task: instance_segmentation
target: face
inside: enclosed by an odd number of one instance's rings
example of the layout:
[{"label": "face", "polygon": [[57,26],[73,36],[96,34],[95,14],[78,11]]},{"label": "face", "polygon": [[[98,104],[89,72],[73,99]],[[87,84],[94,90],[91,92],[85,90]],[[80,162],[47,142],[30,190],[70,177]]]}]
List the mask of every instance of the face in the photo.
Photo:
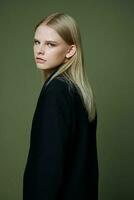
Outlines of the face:
[{"label": "face", "polygon": [[41,25],[36,29],[35,33],[34,44],[33,51],[34,49],[34,56],[37,67],[44,70],[48,73],[53,71],[57,66],[66,62],[69,56],[70,48],[71,46],[66,43],[55,30],[50,27],[46,25]]}]

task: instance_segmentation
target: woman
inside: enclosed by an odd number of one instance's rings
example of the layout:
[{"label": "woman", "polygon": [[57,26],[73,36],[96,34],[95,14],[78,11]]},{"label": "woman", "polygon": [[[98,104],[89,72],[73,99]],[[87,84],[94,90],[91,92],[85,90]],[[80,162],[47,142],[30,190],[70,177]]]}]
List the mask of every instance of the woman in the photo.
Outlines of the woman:
[{"label": "woman", "polygon": [[87,78],[84,67],[81,42],[79,30],[75,20],[70,16],[66,14],[57,12],[46,17],[37,24],[35,28],[34,49],[34,55],[37,66],[44,76],[44,82],[37,104],[32,123],[30,143],[30,147],[26,166],[24,174],[23,185],[23,200],[87,200],[91,199],[96,200],[98,199],[98,165],[97,158],[96,137],[97,115],[93,93]]}]

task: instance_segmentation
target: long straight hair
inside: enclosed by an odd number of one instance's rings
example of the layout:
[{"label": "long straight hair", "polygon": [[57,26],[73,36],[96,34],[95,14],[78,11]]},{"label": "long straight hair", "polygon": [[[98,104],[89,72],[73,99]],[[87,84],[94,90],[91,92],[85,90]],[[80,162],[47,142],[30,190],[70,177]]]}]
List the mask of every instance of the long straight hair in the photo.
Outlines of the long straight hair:
[{"label": "long straight hair", "polygon": [[[84,61],[83,51],[80,32],[76,21],[70,15],[62,13],[56,12],[48,16],[47,16],[40,21],[35,27],[35,31],[41,25],[46,25],[54,29],[62,38],[68,45],[75,44],[76,46],[76,52],[67,62],[62,64],[50,79],[49,81],[50,81],[55,77],[61,74],[66,78],[66,80],[70,82],[70,83],[74,83],[82,99],[87,112],[89,121],[91,121],[95,118],[96,114],[96,106],[93,91],[89,82],[86,71],[85,72]],[[45,71],[43,71],[44,75],[44,80],[45,78]]]}]

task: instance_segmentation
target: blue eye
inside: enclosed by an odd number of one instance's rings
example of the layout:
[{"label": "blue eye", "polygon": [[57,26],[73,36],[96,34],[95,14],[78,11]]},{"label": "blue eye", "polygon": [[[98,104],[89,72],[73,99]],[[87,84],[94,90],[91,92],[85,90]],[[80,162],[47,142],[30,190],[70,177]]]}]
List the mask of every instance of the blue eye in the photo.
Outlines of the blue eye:
[{"label": "blue eye", "polygon": [[38,40],[34,40],[34,44],[39,44],[39,41]]},{"label": "blue eye", "polygon": [[55,44],[50,43],[46,44],[50,47],[56,46],[55,45]]}]

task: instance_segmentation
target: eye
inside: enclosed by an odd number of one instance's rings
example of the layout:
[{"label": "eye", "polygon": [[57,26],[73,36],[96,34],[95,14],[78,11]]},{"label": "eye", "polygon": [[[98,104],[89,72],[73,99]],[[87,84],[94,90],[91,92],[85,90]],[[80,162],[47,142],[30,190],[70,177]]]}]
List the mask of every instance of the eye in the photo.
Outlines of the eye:
[{"label": "eye", "polygon": [[38,40],[34,40],[34,44],[36,44],[36,45],[40,43]]},{"label": "eye", "polygon": [[50,47],[54,47],[56,45],[52,43],[48,43],[46,44]]}]

